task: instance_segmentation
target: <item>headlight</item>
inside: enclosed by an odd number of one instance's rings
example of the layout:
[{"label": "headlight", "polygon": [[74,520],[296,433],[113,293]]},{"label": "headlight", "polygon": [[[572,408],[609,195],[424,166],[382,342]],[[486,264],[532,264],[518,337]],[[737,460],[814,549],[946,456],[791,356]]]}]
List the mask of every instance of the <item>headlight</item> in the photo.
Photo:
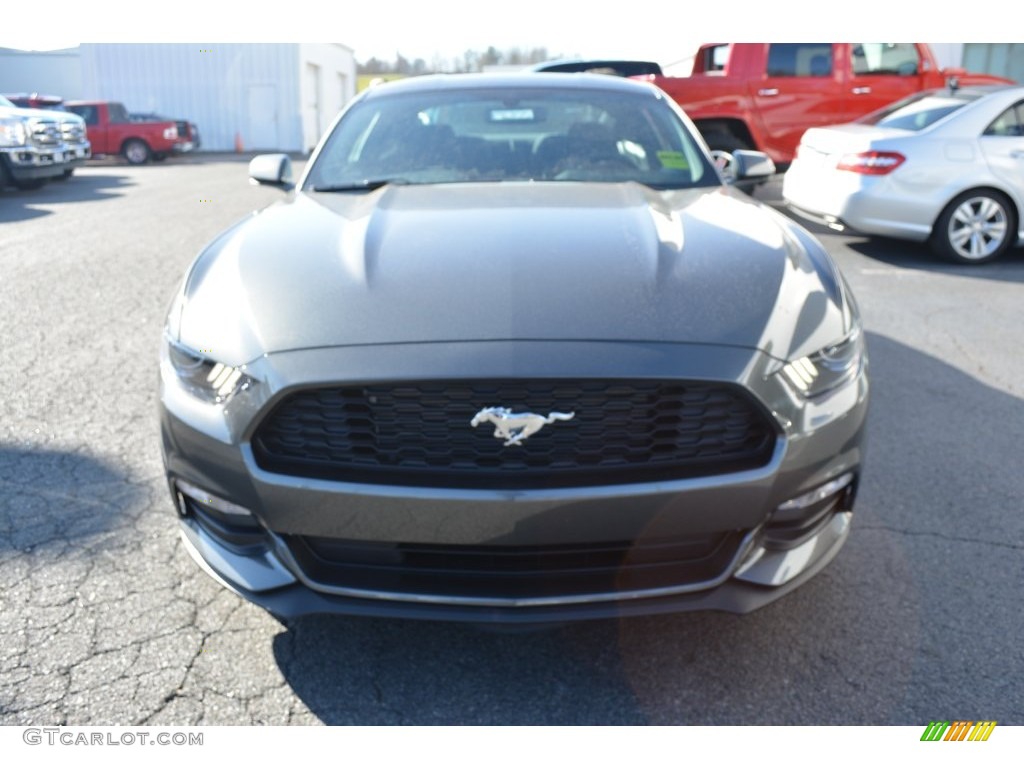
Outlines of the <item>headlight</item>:
[{"label": "headlight", "polygon": [[0,146],[10,147],[23,146],[27,143],[27,130],[24,121],[18,118],[7,118],[5,119],[0,119]]},{"label": "headlight", "polygon": [[245,366],[233,367],[212,360],[165,337],[168,362],[183,385],[191,394],[207,403],[216,404],[224,403],[235,394],[248,388],[253,381],[244,371]]},{"label": "headlight", "polygon": [[778,374],[805,399],[812,399],[828,392],[857,377],[863,365],[865,350],[862,329],[857,325],[847,336],[835,344],[824,348],[813,354],[787,363]]}]

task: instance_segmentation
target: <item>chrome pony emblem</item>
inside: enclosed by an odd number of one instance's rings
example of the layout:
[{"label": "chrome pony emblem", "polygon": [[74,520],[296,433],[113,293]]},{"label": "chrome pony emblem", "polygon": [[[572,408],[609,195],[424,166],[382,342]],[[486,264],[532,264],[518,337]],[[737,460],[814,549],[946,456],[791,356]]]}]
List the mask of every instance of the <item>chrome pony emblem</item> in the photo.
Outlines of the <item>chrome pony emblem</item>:
[{"label": "chrome pony emblem", "polygon": [[471,421],[471,426],[475,427],[484,422],[492,422],[495,426],[494,437],[505,440],[504,446],[517,445],[539,431],[544,426],[559,421],[571,420],[575,416],[575,412],[568,413],[552,412],[546,417],[531,413],[513,413],[510,408],[500,407],[488,407],[479,411]]}]

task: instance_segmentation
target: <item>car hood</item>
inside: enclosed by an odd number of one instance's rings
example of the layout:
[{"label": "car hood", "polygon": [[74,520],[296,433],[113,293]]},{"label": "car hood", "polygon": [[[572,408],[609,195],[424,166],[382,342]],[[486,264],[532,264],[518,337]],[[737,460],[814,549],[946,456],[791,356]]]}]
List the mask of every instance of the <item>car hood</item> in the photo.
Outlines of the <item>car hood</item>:
[{"label": "car hood", "polygon": [[485,340],[584,340],[699,343],[757,348],[782,360],[805,354],[839,340],[848,324],[840,278],[822,248],[808,234],[766,206],[728,188],[658,191],[637,184],[525,183],[388,186],[369,193],[300,193],[243,221],[219,237],[197,258],[171,313],[170,327],[181,342],[230,365],[251,361],[265,353],[330,346]]},{"label": "car hood", "polygon": [[60,122],[76,122],[80,123],[84,126],[85,120],[77,115],[71,112],[60,110],[52,110],[36,108],[17,108],[17,112],[19,116],[31,119],[36,118],[41,119],[54,120]]}]

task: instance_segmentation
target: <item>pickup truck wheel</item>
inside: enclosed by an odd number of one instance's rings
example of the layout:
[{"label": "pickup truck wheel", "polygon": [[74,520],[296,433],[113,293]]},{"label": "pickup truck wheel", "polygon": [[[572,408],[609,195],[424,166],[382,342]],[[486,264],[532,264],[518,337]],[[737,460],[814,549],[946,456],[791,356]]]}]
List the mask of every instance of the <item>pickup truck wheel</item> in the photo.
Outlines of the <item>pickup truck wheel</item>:
[{"label": "pickup truck wheel", "polygon": [[66,169],[63,173],[57,180],[64,181],[70,179],[74,173],[74,169]]},{"label": "pickup truck wheel", "polygon": [[1017,226],[1016,213],[1008,198],[997,190],[968,190],[959,195],[948,204],[936,222],[931,239],[931,246],[936,253],[947,260],[962,264],[980,264],[995,260],[1005,253],[1016,240]]},{"label": "pickup truck wheel", "polygon": [[143,140],[133,139],[126,142],[123,147],[122,152],[129,164],[136,165],[141,165],[147,163],[151,155],[150,148]]}]

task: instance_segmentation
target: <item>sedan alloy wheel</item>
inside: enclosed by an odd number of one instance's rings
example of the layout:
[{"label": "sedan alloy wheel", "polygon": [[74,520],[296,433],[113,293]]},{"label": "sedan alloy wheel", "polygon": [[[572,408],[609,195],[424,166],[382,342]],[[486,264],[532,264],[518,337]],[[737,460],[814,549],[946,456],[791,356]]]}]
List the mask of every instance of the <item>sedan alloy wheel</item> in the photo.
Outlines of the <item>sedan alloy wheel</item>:
[{"label": "sedan alloy wheel", "polygon": [[1012,209],[1008,200],[996,191],[969,191],[955,198],[945,209],[939,219],[934,244],[939,254],[954,262],[975,264],[990,261],[1001,255],[1011,244],[1010,233],[1016,230]]}]

